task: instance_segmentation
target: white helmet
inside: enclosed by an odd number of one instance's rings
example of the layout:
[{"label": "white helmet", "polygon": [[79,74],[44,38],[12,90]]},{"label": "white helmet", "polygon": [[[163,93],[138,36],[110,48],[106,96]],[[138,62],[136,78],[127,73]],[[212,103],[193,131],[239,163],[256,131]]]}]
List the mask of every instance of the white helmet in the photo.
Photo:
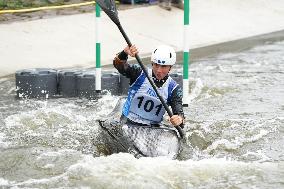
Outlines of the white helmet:
[{"label": "white helmet", "polygon": [[153,50],[151,57],[151,61],[157,64],[164,65],[174,65],[176,61],[176,54],[173,48],[169,46],[165,45],[161,45],[159,46]]}]

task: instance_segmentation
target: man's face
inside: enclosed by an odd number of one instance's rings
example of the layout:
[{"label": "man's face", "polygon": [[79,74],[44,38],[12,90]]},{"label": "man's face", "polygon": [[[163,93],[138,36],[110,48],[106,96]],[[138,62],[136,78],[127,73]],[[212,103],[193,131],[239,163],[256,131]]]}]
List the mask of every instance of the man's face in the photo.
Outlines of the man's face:
[{"label": "man's face", "polygon": [[158,80],[162,80],[169,72],[171,70],[171,66],[169,65],[162,65],[154,63],[152,63],[152,66],[153,72]]}]

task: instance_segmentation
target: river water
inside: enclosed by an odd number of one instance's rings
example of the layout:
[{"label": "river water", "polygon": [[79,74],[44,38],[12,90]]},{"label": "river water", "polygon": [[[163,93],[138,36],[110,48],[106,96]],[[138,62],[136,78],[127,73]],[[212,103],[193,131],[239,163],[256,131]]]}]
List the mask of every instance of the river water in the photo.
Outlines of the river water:
[{"label": "river water", "polygon": [[122,153],[104,156],[99,152],[93,143],[98,134],[98,125],[95,120],[106,116],[114,107],[119,98],[111,95],[106,95],[96,101],[81,99],[75,99],[19,100],[15,99],[15,81],[13,77],[0,77],[0,188],[132,188],[175,188],[179,189],[192,188],[219,188],[284,188],[284,41],[256,47],[242,52],[224,54],[197,61],[190,66],[190,94],[186,97],[189,101],[189,107],[185,108],[187,122],[185,127],[187,143],[193,148],[190,154],[184,154],[182,160],[171,160],[164,157],[135,159],[131,154]]}]

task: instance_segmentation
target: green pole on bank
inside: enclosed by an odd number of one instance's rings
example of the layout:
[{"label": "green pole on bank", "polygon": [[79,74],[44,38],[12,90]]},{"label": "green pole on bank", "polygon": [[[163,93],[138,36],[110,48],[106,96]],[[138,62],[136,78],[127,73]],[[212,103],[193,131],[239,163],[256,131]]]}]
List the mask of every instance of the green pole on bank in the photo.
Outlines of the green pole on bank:
[{"label": "green pole on bank", "polygon": [[95,87],[97,92],[100,92],[101,90],[101,45],[100,26],[101,20],[100,15],[101,9],[100,11],[100,7],[96,2],[96,80]]},{"label": "green pole on bank", "polygon": [[188,106],[188,102],[187,97],[189,93],[189,73],[188,75],[189,69],[190,54],[189,51],[189,40],[188,36],[189,26],[190,5],[190,0],[184,0],[184,34],[183,59],[183,104],[184,106]]}]

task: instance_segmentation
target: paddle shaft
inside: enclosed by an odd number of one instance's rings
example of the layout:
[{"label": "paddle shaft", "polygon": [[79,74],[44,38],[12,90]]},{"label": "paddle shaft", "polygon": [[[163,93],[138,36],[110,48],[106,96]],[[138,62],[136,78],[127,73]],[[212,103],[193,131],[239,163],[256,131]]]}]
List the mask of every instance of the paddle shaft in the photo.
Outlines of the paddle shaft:
[{"label": "paddle shaft", "polygon": [[[166,110],[169,116],[172,117],[173,115],[172,111],[169,108],[169,107],[158,91],[156,86],[152,79],[150,77],[148,73],[147,69],[142,62],[138,54],[135,54],[135,57],[140,66],[145,74],[151,85],[156,93],[162,104]],[[118,24],[116,24],[121,33],[126,41],[129,47],[133,46],[129,39],[123,28],[120,23]],[[180,126],[176,126],[175,128],[177,129],[181,137],[182,139],[183,137],[183,132]]]}]

